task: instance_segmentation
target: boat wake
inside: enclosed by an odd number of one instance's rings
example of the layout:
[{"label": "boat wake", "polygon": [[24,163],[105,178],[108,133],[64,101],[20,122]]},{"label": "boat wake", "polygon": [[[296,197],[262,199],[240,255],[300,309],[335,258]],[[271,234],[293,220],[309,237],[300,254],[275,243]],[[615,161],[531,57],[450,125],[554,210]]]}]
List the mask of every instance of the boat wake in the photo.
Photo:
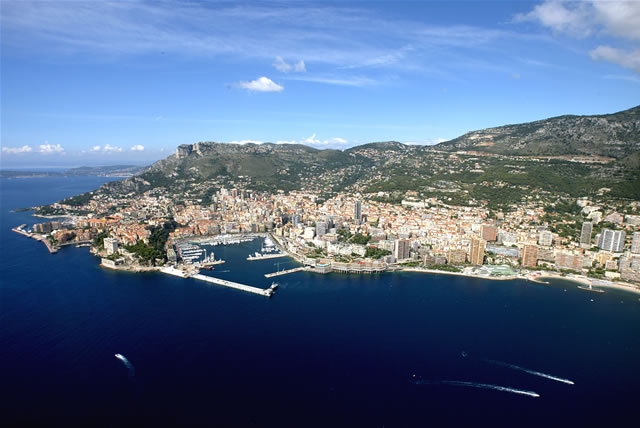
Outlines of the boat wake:
[{"label": "boat wake", "polygon": [[418,385],[430,384],[431,385],[445,385],[467,387],[492,390],[528,396],[539,399],[540,395],[533,391],[523,390],[504,386],[489,384],[470,382],[451,380],[434,381],[417,379],[414,375],[411,382]]},{"label": "boat wake", "polygon": [[575,384],[573,381],[548,374],[528,369],[515,365],[495,360],[485,359],[484,361],[488,363],[504,367],[510,368],[510,369],[522,371],[529,374],[560,382],[571,385]]},{"label": "boat wake", "polygon": [[126,357],[121,354],[115,354],[115,357],[121,361],[125,366],[128,370],[129,376],[132,377],[135,375],[135,369],[134,367],[129,361]]}]

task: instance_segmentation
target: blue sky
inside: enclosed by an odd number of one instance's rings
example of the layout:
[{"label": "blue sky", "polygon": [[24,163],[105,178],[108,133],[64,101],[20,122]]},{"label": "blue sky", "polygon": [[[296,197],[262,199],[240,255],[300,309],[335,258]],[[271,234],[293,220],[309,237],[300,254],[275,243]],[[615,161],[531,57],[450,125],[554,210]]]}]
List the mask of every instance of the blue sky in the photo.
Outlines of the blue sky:
[{"label": "blue sky", "polygon": [[624,110],[640,103],[640,2],[486,1],[452,1],[264,2],[110,2],[46,1],[36,2],[3,0],[1,4],[2,43],[1,64],[1,162],[2,168],[147,163],[170,155],[177,145],[202,141],[237,142],[297,142],[320,148],[344,148],[368,142],[392,140],[420,144],[433,144],[476,129],[535,120],[563,114],[598,114]]}]

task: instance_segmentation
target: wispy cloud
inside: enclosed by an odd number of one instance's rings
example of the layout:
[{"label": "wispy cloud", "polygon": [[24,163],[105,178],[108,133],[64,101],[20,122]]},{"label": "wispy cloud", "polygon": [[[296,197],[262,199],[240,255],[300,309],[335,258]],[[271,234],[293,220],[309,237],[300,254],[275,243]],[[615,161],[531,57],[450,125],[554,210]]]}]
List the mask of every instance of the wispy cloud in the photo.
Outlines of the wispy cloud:
[{"label": "wispy cloud", "polygon": [[629,52],[622,49],[614,48],[610,46],[598,46],[597,48],[590,51],[589,54],[594,61],[605,61],[613,63],[640,73],[640,49]]},{"label": "wispy cloud", "polygon": [[300,60],[296,63],[292,64],[286,63],[281,56],[277,56],[273,64],[272,65],[278,70],[285,73],[293,71],[294,72],[306,72],[306,66],[303,60]]},{"label": "wispy cloud", "polygon": [[264,76],[256,79],[252,81],[246,81],[237,83],[238,87],[251,91],[260,92],[280,92],[284,90],[284,87],[274,82],[270,79]]},{"label": "wispy cloud", "polygon": [[142,145],[139,144],[137,145],[132,146],[130,150],[132,151],[136,151],[140,152],[145,150],[145,147]]},{"label": "wispy cloud", "polygon": [[631,75],[606,75],[602,77],[604,78],[602,79],[609,80],[618,80],[629,81],[637,83],[640,83],[640,78],[639,76]]},{"label": "wispy cloud", "polygon": [[3,153],[14,154],[27,153],[32,151],[32,147],[31,147],[27,145],[23,145],[22,147],[8,147],[2,146],[2,151]]},{"label": "wispy cloud", "polygon": [[320,75],[316,76],[306,75],[304,76],[290,76],[285,78],[288,80],[301,81],[315,83],[343,86],[359,87],[374,86],[380,84],[378,80],[371,78],[360,76],[345,76],[341,77],[337,76],[322,76]]},{"label": "wispy cloud", "polygon": [[[436,63],[439,48],[457,48],[465,50],[459,56],[469,56],[471,50],[502,40],[520,40],[529,36],[521,33],[473,26],[447,26],[426,24],[420,20],[391,18],[367,7],[325,6],[311,5],[300,2],[284,5],[260,5],[214,4],[193,2],[183,3],[127,1],[123,2],[40,2],[21,1],[2,4],[3,46],[18,47],[22,51],[37,51],[53,55],[80,55],[102,61],[125,55],[155,55],[161,52],[172,55],[202,58],[227,57],[269,61],[280,71],[306,71],[305,62],[345,69],[366,67],[414,70]],[[284,59],[296,58],[295,63],[288,62]],[[256,33],[256,27],[264,30]]]}]

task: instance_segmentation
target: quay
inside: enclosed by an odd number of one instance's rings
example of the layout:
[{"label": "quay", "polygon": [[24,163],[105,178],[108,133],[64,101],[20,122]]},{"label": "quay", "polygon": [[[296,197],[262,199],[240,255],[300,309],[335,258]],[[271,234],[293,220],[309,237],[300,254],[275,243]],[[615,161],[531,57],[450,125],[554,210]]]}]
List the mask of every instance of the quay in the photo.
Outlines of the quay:
[{"label": "quay", "polygon": [[20,234],[39,241],[43,243],[51,254],[57,253],[59,247],[51,244],[47,238],[37,234],[31,233],[25,231],[20,228],[16,227],[11,229],[13,231]]},{"label": "quay", "polygon": [[190,275],[191,278],[200,280],[244,291],[268,297],[271,297],[275,292],[277,285],[273,285],[267,289],[263,289],[233,282],[200,274]]},{"label": "quay", "polygon": [[211,266],[215,265],[224,264],[225,262],[226,261],[219,259],[221,260],[216,260],[212,262],[210,262],[202,263],[201,266]]},{"label": "quay", "polygon": [[253,256],[249,256],[247,259],[248,261],[261,260],[278,258],[282,257],[286,257],[289,255],[282,253],[278,253],[280,254],[270,254],[264,255],[257,257]]},{"label": "quay", "polygon": [[310,270],[306,267],[296,267],[296,268],[280,271],[267,274],[263,275],[267,278],[293,273],[303,271],[305,271]]},{"label": "quay", "polygon": [[184,278],[188,278],[188,274],[182,270],[174,268],[175,267],[164,267],[160,269],[161,272],[172,275]]}]

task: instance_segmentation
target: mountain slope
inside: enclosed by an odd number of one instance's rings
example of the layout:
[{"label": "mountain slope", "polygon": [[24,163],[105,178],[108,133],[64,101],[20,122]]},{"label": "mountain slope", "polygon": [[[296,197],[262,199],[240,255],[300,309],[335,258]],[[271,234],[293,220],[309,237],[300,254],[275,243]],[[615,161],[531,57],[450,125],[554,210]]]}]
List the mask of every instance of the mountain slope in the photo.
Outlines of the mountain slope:
[{"label": "mountain slope", "polygon": [[408,190],[415,191],[423,197],[445,198],[452,203],[477,203],[481,201],[498,204],[514,204],[534,193],[548,197],[563,195],[575,197],[602,194],[602,188],[612,189],[606,194],[612,197],[640,200],[640,176],[636,164],[640,162],[640,106],[626,111],[602,116],[564,116],[518,125],[510,125],[473,132],[436,146],[414,146],[392,141],[365,144],[342,151],[284,144],[248,144],[244,145],[204,142],[179,146],[174,154],[156,163],[138,175],[125,180],[105,184],[98,192],[116,194],[140,193],[153,189],[170,194],[174,200],[210,200],[216,189],[225,186],[273,192],[279,191],[302,190],[326,196],[340,192],[364,193],[399,201]]},{"label": "mountain slope", "polygon": [[503,126],[470,132],[452,140],[438,144],[436,148],[441,150],[456,151],[461,150],[486,152],[499,154],[536,156],[551,155],[594,155],[623,159],[640,150],[640,105],[628,110],[611,114],[587,116],[562,116],[521,124]]}]

